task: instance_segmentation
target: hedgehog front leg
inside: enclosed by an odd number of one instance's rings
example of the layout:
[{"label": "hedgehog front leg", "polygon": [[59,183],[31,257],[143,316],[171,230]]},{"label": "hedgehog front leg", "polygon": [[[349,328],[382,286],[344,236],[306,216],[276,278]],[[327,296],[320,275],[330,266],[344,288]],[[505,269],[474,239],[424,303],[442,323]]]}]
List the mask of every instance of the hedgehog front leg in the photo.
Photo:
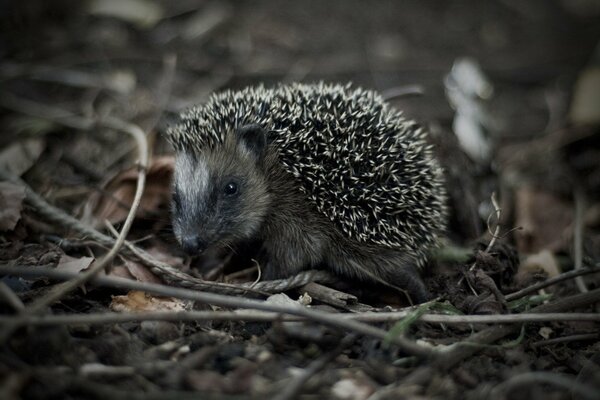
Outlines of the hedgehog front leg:
[{"label": "hedgehog front leg", "polygon": [[314,268],[322,264],[323,260],[322,252],[324,240],[320,234],[312,234],[306,231],[295,230],[293,231],[289,229],[284,230],[280,229],[277,237],[270,238],[265,241],[263,245],[263,256],[261,265],[263,266],[262,275],[264,280],[286,278],[295,275],[301,271]]},{"label": "hedgehog front leg", "polygon": [[389,275],[389,282],[393,283],[406,291],[414,304],[422,303],[428,301],[431,297],[431,296],[424,283],[420,275],[419,270],[414,264],[410,264],[406,265],[403,265],[387,272],[388,277]]},{"label": "hedgehog front leg", "polygon": [[334,272],[354,278],[372,282],[399,289],[408,295],[413,304],[425,302],[431,297],[420,275],[415,262],[411,257],[407,257],[403,252],[390,250],[378,250],[362,251],[359,247],[348,246],[333,252],[335,256],[330,258],[327,262]]}]

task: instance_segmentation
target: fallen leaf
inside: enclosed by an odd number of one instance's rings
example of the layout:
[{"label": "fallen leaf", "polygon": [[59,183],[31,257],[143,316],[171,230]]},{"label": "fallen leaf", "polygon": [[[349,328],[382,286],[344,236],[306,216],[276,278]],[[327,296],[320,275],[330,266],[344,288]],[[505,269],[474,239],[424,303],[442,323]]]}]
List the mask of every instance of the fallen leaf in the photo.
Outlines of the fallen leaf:
[{"label": "fallen leaf", "polygon": [[34,138],[17,142],[10,145],[0,152],[0,170],[9,172],[15,175],[20,176],[30,168],[37,160],[45,147],[45,142],[41,139]]},{"label": "fallen leaf", "polygon": [[284,293],[279,293],[270,296],[265,300],[265,304],[266,303],[274,305],[281,305],[293,307],[298,308],[303,308],[303,305],[299,302],[292,299]]},{"label": "fallen leaf", "polygon": [[146,267],[139,263],[128,260],[125,260],[124,266],[133,277],[137,280],[143,282],[147,282],[151,283],[162,284],[163,282]]},{"label": "fallen leaf", "polygon": [[[103,221],[107,220],[113,224],[124,221],[128,213],[134,197],[137,179],[137,168],[130,168],[117,174],[104,185],[104,194],[95,191],[90,197],[84,208],[83,221],[97,228],[103,227]],[[145,189],[135,217],[142,218],[157,213],[161,206],[165,206],[169,204],[171,196],[170,190],[170,184],[174,166],[174,159],[171,155],[154,159],[148,168]]]},{"label": "fallen leaf", "polygon": [[108,274],[109,276],[127,279],[134,280],[136,279],[129,271],[127,267],[123,265],[116,265],[118,266],[113,266],[110,270]]},{"label": "fallen leaf", "polygon": [[514,279],[515,283],[519,286],[525,286],[532,283],[542,273],[549,278],[559,275],[561,271],[559,264],[555,256],[548,250],[543,250],[539,252],[528,256],[520,263],[517,273],[516,272]]},{"label": "fallen leaf", "polygon": [[134,291],[129,292],[127,295],[117,296],[113,296],[110,307],[113,311],[124,312],[164,311],[181,312],[189,309],[193,306],[193,302],[174,298],[156,297],[141,291]]},{"label": "fallen leaf", "polygon": [[573,206],[549,192],[544,191],[525,186],[517,190],[515,200],[516,225],[522,229],[515,232],[516,245],[520,253],[536,253],[545,249],[555,252],[562,249],[566,243],[564,234],[572,223],[573,219]]},{"label": "fallen leaf", "polygon": [[168,264],[172,266],[183,266],[183,258],[174,256],[167,251],[155,246],[145,250],[156,259],[160,261]]},{"label": "fallen leaf", "polygon": [[543,338],[547,340],[548,339],[553,335],[554,331],[549,327],[541,327],[538,332],[539,335]]},{"label": "fallen leaf", "polygon": [[86,257],[76,258],[66,255],[62,255],[56,268],[60,270],[75,272],[80,272],[88,268],[95,259],[92,257]]},{"label": "fallen leaf", "polygon": [[361,381],[351,378],[347,378],[339,381],[334,384],[331,389],[333,396],[338,399],[349,400],[363,400],[368,398],[374,392],[374,388],[368,381]]},{"label": "fallen leaf", "polygon": [[22,186],[2,181],[4,182],[0,182],[0,231],[12,231],[21,217],[21,212],[23,208],[23,201],[25,198],[25,190]]},{"label": "fallen leaf", "polygon": [[548,250],[543,250],[538,253],[529,256],[521,263],[520,270],[529,271],[544,271],[549,278],[557,277],[560,273],[560,269],[559,264],[554,255]]}]

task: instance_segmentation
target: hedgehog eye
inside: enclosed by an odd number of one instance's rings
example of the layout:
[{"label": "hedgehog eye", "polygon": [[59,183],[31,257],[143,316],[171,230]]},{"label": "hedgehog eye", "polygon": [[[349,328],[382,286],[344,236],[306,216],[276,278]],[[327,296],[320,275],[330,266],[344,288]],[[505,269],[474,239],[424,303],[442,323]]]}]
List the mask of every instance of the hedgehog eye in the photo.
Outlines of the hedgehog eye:
[{"label": "hedgehog eye", "polygon": [[230,196],[236,195],[238,191],[238,187],[236,183],[234,182],[230,182],[225,185],[224,190],[225,195]]}]

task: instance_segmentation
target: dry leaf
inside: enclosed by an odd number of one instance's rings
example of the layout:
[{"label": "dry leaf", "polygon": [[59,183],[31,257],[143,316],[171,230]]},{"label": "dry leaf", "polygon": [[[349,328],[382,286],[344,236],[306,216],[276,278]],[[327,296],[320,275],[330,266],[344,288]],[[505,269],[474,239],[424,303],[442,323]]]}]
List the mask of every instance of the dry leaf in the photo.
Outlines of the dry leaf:
[{"label": "dry leaf", "polygon": [[21,213],[23,206],[23,201],[25,198],[25,189],[21,186],[8,182],[0,182],[0,231],[12,231],[21,217]]},{"label": "dry leaf", "polygon": [[111,268],[108,274],[109,276],[114,277],[127,279],[134,280],[136,279],[129,271],[127,267],[123,265],[118,265]]},{"label": "dry leaf", "polygon": [[561,271],[560,270],[559,264],[554,255],[550,251],[546,250],[542,250],[541,252],[528,256],[521,264],[519,269],[524,271],[535,272],[540,271],[540,270],[545,272],[550,279],[559,275]]},{"label": "dry leaf", "polygon": [[122,312],[164,311],[180,312],[191,308],[194,302],[192,302],[174,298],[156,297],[141,291],[130,291],[127,295],[119,296],[113,296],[110,307],[113,311]]},{"label": "dry leaf", "polygon": [[554,331],[549,327],[541,327],[538,332],[539,335],[543,338],[547,340],[548,339],[553,335]]},{"label": "dry leaf", "polygon": [[547,277],[550,278],[554,277],[560,274],[561,270],[555,256],[548,250],[543,250],[538,253],[528,256],[522,261],[514,278],[515,282],[520,286],[526,285],[532,282],[533,278],[541,272],[544,272]]},{"label": "dry leaf", "polygon": [[137,280],[143,282],[147,282],[151,283],[162,284],[163,282],[147,268],[143,265],[129,260],[125,260],[125,267],[132,276]]},{"label": "dry leaf", "polygon": [[370,382],[357,380],[352,378],[347,378],[339,381],[334,384],[331,390],[333,395],[336,399],[351,400],[363,400],[368,398],[374,392],[374,388]]},{"label": "dry leaf", "polygon": [[518,189],[515,198],[516,226],[523,228],[515,233],[515,239],[519,253],[535,253],[545,249],[555,252],[565,246],[565,239],[563,235],[572,223],[573,219],[573,206],[560,199],[549,192],[538,190],[526,186]]},{"label": "dry leaf", "polygon": [[75,272],[79,272],[88,268],[95,259],[92,257],[86,257],[76,258],[66,255],[62,255],[56,268],[60,270]]},{"label": "dry leaf", "polygon": [[174,256],[169,252],[158,247],[152,247],[146,250],[151,255],[156,259],[160,261],[168,264],[175,267],[178,266],[183,266],[183,258]]},{"label": "dry leaf", "polygon": [[[134,197],[137,179],[137,168],[131,168],[117,174],[104,185],[104,192],[110,195],[103,195],[99,192],[94,192],[90,197],[85,207],[83,221],[97,228],[104,226],[103,221],[107,220],[113,224],[124,221],[128,213]],[[137,211],[136,217],[142,218],[157,212],[163,206],[169,204],[171,196],[170,185],[174,164],[174,159],[171,155],[154,159],[148,170],[145,188],[140,205]]]},{"label": "dry leaf", "polygon": [[37,160],[45,147],[45,142],[41,139],[29,139],[23,141],[17,142],[10,145],[0,152],[0,170],[9,172],[15,175],[20,176],[30,168]]}]

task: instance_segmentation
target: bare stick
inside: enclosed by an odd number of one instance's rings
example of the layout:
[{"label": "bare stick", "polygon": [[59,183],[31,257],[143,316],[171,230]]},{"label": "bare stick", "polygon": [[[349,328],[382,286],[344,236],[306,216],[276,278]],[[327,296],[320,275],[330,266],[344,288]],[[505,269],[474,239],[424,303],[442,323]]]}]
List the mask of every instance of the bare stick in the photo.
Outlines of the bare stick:
[{"label": "bare stick", "polygon": [[23,303],[19,297],[15,294],[9,286],[4,283],[5,282],[0,281],[0,297],[4,298],[4,299],[14,310],[19,311],[23,310],[25,307]]},{"label": "bare stick", "polygon": [[[262,322],[285,321],[305,321],[307,318],[282,316],[272,312],[252,310],[238,310],[234,311],[183,311],[179,312],[165,311],[150,311],[130,313],[117,313],[113,312],[82,314],[52,315],[31,315],[23,318],[23,324],[31,326],[84,325],[98,325],[131,322],[154,321],[184,322],[201,321],[243,321]],[[417,322],[426,323],[442,323],[448,325],[494,324],[515,324],[543,322],[587,321],[594,322],[600,322],[600,316],[596,313],[528,313],[515,315],[469,315],[465,316],[428,314],[421,316]],[[366,313],[344,313],[332,314],[337,318],[372,323],[397,321],[408,316],[409,312],[402,312],[401,317],[398,312],[382,313],[364,312]],[[20,316],[0,316],[0,323],[10,323]]]},{"label": "bare stick", "polygon": [[578,341],[591,340],[600,339],[600,333],[587,333],[585,334],[577,334],[559,337],[554,338],[545,340],[541,340],[533,343],[531,346],[535,348],[554,344],[571,342]]},{"label": "bare stick", "polygon": [[584,268],[577,270],[567,272],[559,275],[555,277],[535,284],[513,293],[509,294],[505,296],[506,301],[512,301],[523,297],[536,292],[546,287],[551,286],[564,281],[575,277],[589,274],[600,273],[600,265],[598,265],[594,268]]},{"label": "bare stick", "polygon": [[[162,296],[169,296],[188,299],[222,307],[254,309],[298,316],[336,328],[344,329],[382,340],[387,337],[387,331],[359,322],[337,317],[337,315],[303,307],[292,307],[270,303],[262,301],[244,298],[217,294],[136,281],[120,278],[104,276],[96,276],[91,278],[90,282],[100,286],[138,290],[147,292]],[[433,351],[417,344],[401,336],[396,336],[389,340],[406,353],[421,358],[428,358],[433,356]],[[0,273],[21,276],[36,276],[41,269],[33,267],[29,268],[0,267]],[[44,270],[44,275],[54,279],[71,279],[73,274],[66,271]]]},{"label": "bare stick", "polygon": [[[501,325],[488,328],[471,336],[465,342],[470,345],[465,346],[459,345],[439,358],[437,365],[440,368],[446,370],[471,355],[479,351],[482,346],[474,346],[471,344],[487,344],[492,343],[514,332],[520,327],[513,325]],[[530,311],[533,313],[541,313],[566,312],[572,309],[591,305],[600,302],[600,289],[596,289],[585,293],[579,294],[564,298],[559,299],[553,302],[535,307]]]}]

